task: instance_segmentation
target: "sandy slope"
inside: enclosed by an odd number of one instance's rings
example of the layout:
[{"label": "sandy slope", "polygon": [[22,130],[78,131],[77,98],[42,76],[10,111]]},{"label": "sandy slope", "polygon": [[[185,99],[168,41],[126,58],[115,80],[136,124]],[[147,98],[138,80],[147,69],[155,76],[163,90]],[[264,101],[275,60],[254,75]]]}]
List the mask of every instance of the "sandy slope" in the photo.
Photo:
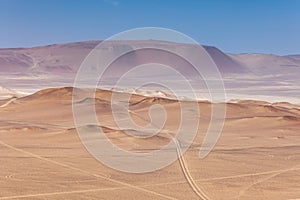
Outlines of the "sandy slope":
[{"label": "sandy slope", "polygon": [[[95,160],[86,150],[80,141],[73,123],[72,106],[71,102],[72,88],[61,88],[44,90],[29,96],[15,99],[9,103],[2,102],[5,106],[0,107],[0,186],[0,199],[176,199],[254,199],[296,199],[300,197],[300,139],[299,135],[300,125],[300,116],[299,107],[286,103],[280,103],[272,104],[267,102],[253,101],[237,101],[227,104],[227,112],[224,130],[217,145],[207,158],[202,160],[198,157],[199,149],[210,120],[211,103],[207,102],[198,102],[201,112],[201,119],[198,134],[189,150],[185,153],[182,159],[163,169],[151,173],[141,174],[133,174],[123,173],[109,168]],[[137,124],[144,125],[150,122],[148,111],[149,107],[157,103],[164,106],[168,114],[168,118],[164,128],[160,133],[152,137],[144,139],[129,136],[116,125],[111,113],[110,105],[111,91],[98,90],[96,94],[96,108],[99,121],[111,142],[128,151],[141,152],[151,151],[162,147],[171,141],[178,127],[180,120],[178,101],[156,97],[147,97],[139,95],[132,95],[130,101],[130,114]],[[78,128],[91,130],[95,129],[95,125],[87,125]],[[88,98],[83,98],[78,104],[93,102]],[[200,196],[197,192],[201,191]]]}]

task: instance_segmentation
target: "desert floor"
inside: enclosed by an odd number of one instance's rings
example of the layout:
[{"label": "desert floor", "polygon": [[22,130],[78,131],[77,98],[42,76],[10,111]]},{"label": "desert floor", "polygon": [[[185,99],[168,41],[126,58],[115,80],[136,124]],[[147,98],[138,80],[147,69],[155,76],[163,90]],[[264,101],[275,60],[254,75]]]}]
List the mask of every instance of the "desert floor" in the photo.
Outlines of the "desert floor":
[{"label": "desert floor", "polygon": [[[227,111],[224,129],[213,151],[204,159],[199,158],[199,150],[210,120],[210,112],[212,104],[208,102],[197,102],[201,112],[198,135],[191,146],[181,159],[162,169],[150,173],[138,174],[125,173],[110,168],[98,161],[89,154],[79,138],[74,124],[72,110],[72,88],[61,88],[44,90],[30,96],[0,101],[0,199],[131,199],[207,199],[211,200],[220,199],[262,199],[283,200],[300,198],[300,107],[286,103],[277,103],[273,104],[259,101],[239,101],[235,103],[226,103]],[[111,114],[110,103],[111,92],[98,90],[96,96],[96,108],[99,121],[109,139],[115,144],[129,151],[149,151],[160,148],[170,142],[169,134],[175,134],[180,119],[179,108],[179,102],[167,99],[146,97],[135,95],[131,97],[129,108],[136,123],[141,125],[149,123],[148,109],[152,105],[157,103],[164,106],[168,115],[164,129],[157,135],[144,139],[132,137],[124,134],[124,130],[118,129]],[[93,125],[85,125],[77,128],[86,129],[93,129]],[[75,103],[87,103],[90,99],[84,99]],[[183,170],[180,161],[184,162],[186,169]],[[187,172],[190,180],[182,173]],[[190,111],[193,119],[193,111]]]}]

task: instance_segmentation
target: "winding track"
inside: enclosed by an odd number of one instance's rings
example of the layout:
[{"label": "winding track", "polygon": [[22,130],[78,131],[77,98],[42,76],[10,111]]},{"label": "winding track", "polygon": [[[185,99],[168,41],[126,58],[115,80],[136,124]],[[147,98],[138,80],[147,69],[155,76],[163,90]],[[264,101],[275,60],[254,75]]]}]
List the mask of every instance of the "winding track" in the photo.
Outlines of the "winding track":
[{"label": "winding track", "polygon": [[18,98],[13,98],[11,99],[5,103],[1,105],[0,104],[0,108],[4,108],[5,107],[17,99]]},{"label": "winding track", "polygon": [[[189,185],[196,194],[201,200],[210,200],[210,199],[201,188],[197,185],[192,177],[188,168],[187,165],[186,161],[185,161],[182,153],[180,144],[178,140],[172,135],[168,133],[168,134],[173,141],[176,146],[176,151],[180,166],[185,177]],[[136,113],[132,111],[128,111],[131,113],[137,116],[141,119],[145,121],[148,121]],[[157,128],[157,125],[153,125],[156,126]]]},{"label": "winding track", "polygon": [[185,177],[188,182],[188,183],[193,190],[200,198],[200,199],[205,200],[210,200],[210,199],[205,193],[195,182],[191,175],[183,156],[180,145],[177,139],[173,137],[172,138],[173,142],[175,143],[176,147],[177,154],[180,165]]}]

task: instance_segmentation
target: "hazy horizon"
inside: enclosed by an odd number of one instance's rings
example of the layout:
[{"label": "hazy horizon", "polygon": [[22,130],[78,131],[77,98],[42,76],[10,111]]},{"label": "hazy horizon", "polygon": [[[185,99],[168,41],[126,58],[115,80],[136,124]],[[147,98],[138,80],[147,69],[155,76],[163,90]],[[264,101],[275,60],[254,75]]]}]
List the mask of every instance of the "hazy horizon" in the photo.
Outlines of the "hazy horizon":
[{"label": "hazy horizon", "polygon": [[300,32],[299,19],[300,1],[289,0],[285,1],[276,0],[254,1],[249,2],[243,1],[186,1],[182,2],[172,1],[159,1],[137,2],[112,0],[90,1],[78,1],[70,3],[68,0],[51,2],[31,0],[27,1],[14,0],[10,1],[1,1],[0,6],[0,26],[4,27],[0,33],[0,48],[11,48],[41,46],[60,43],[106,39],[110,36],[129,29],[141,27],[163,27],[177,30],[195,39],[198,43],[217,47],[226,52],[235,53],[261,53],[283,55],[299,54]]}]

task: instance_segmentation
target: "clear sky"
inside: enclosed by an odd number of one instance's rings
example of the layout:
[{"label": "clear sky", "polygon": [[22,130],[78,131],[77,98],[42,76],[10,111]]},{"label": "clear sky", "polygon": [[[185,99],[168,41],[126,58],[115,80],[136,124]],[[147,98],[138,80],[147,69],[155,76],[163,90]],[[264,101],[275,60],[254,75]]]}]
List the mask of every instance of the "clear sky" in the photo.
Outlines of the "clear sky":
[{"label": "clear sky", "polygon": [[56,43],[91,40],[101,40],[119,32],[133,28],[149,26],[170,28],[185,33],[200,43],[215,46],[226,52],[239,53],[270,53],[282,55],[291,54],[300,54],[300,0],[50,0],[0,0],[0,48],[13,47],[26,47]]}]

